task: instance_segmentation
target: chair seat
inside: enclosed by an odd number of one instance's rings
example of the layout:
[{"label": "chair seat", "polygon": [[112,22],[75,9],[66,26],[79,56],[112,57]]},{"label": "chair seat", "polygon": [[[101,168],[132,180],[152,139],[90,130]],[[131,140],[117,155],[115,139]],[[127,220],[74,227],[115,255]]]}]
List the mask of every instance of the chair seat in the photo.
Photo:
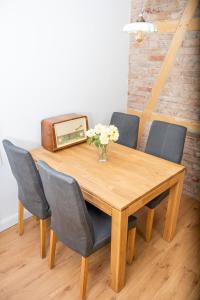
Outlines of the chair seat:
[{"label": "chair seat", "polygon": [[[92,224],[93,224],[95,241],[93,251],[97,250],[105,245],[110,242],[111,236],[111,217],[92,205],[88,203],[86,204],[87,206],[88,212],[90,216]],[[136,225],[136,217],[130,215],[129,219],[129,223],[128,225],[129,229],[134,228]]]},{"label": "chair seat", "polygon": [[168,190],[164,192],[158,196],[148,203],[146,205],[147,207],[153,209],[161,203],[163,199],[164,200],[169,194],[169,190]]}]

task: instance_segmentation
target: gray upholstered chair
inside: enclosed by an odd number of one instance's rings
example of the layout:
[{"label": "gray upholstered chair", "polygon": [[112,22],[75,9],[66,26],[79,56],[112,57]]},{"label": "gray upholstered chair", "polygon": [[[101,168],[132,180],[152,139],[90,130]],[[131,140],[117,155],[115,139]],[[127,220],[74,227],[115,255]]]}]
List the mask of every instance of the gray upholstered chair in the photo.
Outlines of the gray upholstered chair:
[{"label": "gray upholstered chair", "polygon": [[[148,138],[146,147],[145,152],[156,156],[173,162],[178,164],[181,163],[183,152],[186,135],[187,130],[185,127],[177,125],[159,121],[153,121]],[[147,204],[146,205],[148,209],[147,215],[146,228],[146,239],[147,241],[151,240],[153,223],[155,213],[155,209],[169,194],[169,189],[158,196]]]},{"label": "gray upholstered chair", "polygon": [[119,144],[132,148],[136,149],[137,145],[138,136],[139,122],[139,117],[137,116],[119,112],[114,112],[111,118],[110,125],[113,125],[117,127],[119,131],[119,138],[117,142]]},{"label": "gray upholstered chair", "polygon": [[[110,242],[111,234],[111,218],[100,210],[89,204],[87,206],[78,183],[74,178],[58,172],[50,167],[44,162],[40,161],[38,164],[39,172],[43,183],[45,194],[51,209],[52,214],[51,221],[50,253],[49,258],[49,265],[50,269],[54,267],[56,242],[57,239],[64,243],[64,244],[78,253],[82,256],[81,271],[81,280],[80,289],[81,299],[85,299],[86,295],[86,291],[88,267],[88,257],[93,253],[105,245]],[[128,253],[129,263],[132,263],[135,238],[135,217],[131,217],[129,220],[129,226],[128,241],[132,253]]]},{"label": "gray upholstered chair", "polygon": [[14,145],[8,140],[4,140],[3,145],[6,152],[11,169],[14,176],[17,182],[18,188],[18,196],[19,200],[18,209],[18,226],[19,234],[22,235],[24,231],[24,223],[23,221],[24,207],[36,217],[40,219],[40,254],[43,259],[46,255],[46,232],[47,220],[51,214],[44,192],[40,176],[32,157],[30,153],[27,151]]}]

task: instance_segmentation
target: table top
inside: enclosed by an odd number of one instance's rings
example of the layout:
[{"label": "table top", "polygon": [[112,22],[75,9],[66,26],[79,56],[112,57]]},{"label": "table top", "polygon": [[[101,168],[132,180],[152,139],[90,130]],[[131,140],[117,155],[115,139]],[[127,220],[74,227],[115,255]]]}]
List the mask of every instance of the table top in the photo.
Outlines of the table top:
[{"label": "table top", "polygon": [[53,153],[48,151],[41,147],[30,151],[35,161],[43,160],[50,166],[60,172],[73,176],[78,182],[83,190],[103,201],[112,207],[121,210],[127,207],[135,201],[173,177],[184,170],[184,166],[176,164],[171,162],[115,143],[108,146],[108,161],[104,163],[98,162],[98,150],[93,146],[84,143]]}]

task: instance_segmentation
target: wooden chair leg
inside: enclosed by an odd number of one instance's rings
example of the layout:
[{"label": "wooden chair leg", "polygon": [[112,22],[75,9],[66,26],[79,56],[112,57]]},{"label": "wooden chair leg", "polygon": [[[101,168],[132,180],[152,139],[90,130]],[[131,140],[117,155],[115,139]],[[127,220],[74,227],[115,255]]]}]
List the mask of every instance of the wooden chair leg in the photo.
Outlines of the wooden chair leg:
[{"label": "wooden chair leg", "polygon": [[50,235],[50,246],[49,261],[49,268],[52,269],[54,267],[55,263],[55,255],[56,245],[57,239],[56,235],[53,230],[51,230]]},{"label": "wooden chair leg", "polygon": [[18,206],[18,229],[19,235],[22,235],[24,231],[24,219],[23,221],[24,215],[24,207],[21,201],[19,199]]},{"label": "wooden chair leg", "polygon": [[155,213],[155,209],[148,208],[147,213],[146,227],[146,231],[145,235],[146,239],[147,242],[151,240],[152,234],[153,222]]},{"label": "wooden chair leg", "polygon": [[81,300],[85,300],[86,298],[87,279],[88,275],[88,257],[82,257],[81,264],[81,273],[80,288],[80,292]]},{"label": "wooden chair leg", "polygon": [[128,264],[132,264],[133,259],[135,254],[135,244],[136,232],[136,228],[133,228],[128,231],[127,249],[127,262]]},{"label": "wooden chair leg", "polygon": [[46,237],[47,223],[47,219],[44,220],[40,219],[40,252],[41,258],[45,258],[46,256]]}]

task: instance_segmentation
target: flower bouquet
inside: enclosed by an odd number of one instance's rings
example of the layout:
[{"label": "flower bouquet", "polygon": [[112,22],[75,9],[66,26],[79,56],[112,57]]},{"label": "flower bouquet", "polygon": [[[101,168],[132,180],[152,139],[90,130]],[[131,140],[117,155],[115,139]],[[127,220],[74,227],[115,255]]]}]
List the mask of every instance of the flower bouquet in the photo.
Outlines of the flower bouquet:
[{"label": "flower bouquet", "polygon": [[117,141],[119,137],[119,133],[117,127],[113,126],[115,125],[106,126],[101,124],[97,124],[94,128],[95,129],[90,129],[86,132],[88,139],[89,140],[87,140],[89,144],[93,144],[98,148],[99,152],[99,161],[102,162],[106,162],[107,160],[107,152],[108,144],[112,142],[116,142]]}]

